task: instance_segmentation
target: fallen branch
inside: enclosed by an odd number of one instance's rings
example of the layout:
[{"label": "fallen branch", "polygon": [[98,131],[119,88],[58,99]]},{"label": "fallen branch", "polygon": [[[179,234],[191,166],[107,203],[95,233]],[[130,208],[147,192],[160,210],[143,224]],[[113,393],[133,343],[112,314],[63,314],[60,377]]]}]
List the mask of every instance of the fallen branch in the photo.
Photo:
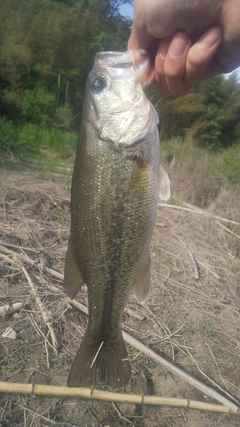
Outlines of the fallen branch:
[{"label": "fallen branch", "polygon": [[[35,261],[34,261],[25,254],[20,253],[9,249],[4,246],[0,243],[0,247],[1,251],[6,252],[4,253],[12,257],[12,259],[9,258],[11,262],[12,263],[17,261],[19,264],[19,260],[23,262],[26,262],[31,265],[31,266],[35,264]],[[4,254],[0,253],[1,256],[4,256],[2,255]],[[20,246],[19,249],[21,248]]]},{"label": "fallen branch", "polygon": [[34,296],[37,304],[44,320],[48,328],[51,337],[53,349],[55,354],[58,355],[57,350],[58,343],[53,329],[49,320],[51,317],[49,313],[40,299],[38,295],[34,285],[29,275],[24,266],[21,267],[21,268],[26,278]]},{"label": "fallen branch", "polygon": [[32,253],[39,253],[39,250],[29,247],[20,246],[8,243],[1,240],[0,241],[0,245],[20,250],[28,251]]},{"label": "fallen branch", "polygon": [[216,220],[218,220],[229,223],[237,225],[240,225],[240,223],[235,221],[231,220],[221,217],[215,215],[205,211],[201,210],[197,208],[188,208],[175,205],[168,204],[164,203],[160,203],[156,206],[159,208],[165,207],[173,209],[181,210],[197,214],[202,215],[204,215]]},{"label": "fallen branch", "polygon": [[170,398],[166,397],[138,395],[102,391],[90,388],[71,388],[60,386],[55,386],[36,384],[13,383],[5,382],[0,382],[0,393],[25,394],[39,396],[60,397],[75,397],[93,400],[101,400],[121,403],[128,403],[144,405],[169,406],[182,407],[223,413],[240,415],[240,408],[232,409],[228,407],[216,404],[208,403],[186,399]]}]

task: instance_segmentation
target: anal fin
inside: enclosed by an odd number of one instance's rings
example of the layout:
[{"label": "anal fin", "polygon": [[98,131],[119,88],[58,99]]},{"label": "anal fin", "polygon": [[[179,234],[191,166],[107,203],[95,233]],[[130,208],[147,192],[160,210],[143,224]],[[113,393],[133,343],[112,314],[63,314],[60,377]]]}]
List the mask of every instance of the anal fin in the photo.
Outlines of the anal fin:
[{"label": "anal fin", "polygon": [[146,300],[150,291],[151,287],[151,277],[150,268],[151,264],[150,253],[149,251],[141,266],[133,285],[133,290],[136,295],[137,299],[139,303],[144,303]]},{"label": "anal fin", "polygon": [[77,293],[81,288],[84,284],[84,282],[81,276],[72,247],[71,238],[72,237],[70,237],[66,256],[64,274],[64,288],[67,294],[71,299],[74,298]]}]

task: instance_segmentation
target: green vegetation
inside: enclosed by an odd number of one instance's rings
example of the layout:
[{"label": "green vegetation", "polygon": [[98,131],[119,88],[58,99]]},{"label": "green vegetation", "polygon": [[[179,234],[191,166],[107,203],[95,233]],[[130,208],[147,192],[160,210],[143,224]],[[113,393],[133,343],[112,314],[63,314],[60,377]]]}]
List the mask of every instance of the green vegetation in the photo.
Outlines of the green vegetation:
[{"label": "green vegetation", "polygon": [[132,0],[62,0],[27,0],[23,2],[16,0],[1,0],[0,17],[0,113],[3,118],[0,122],[0,147],[15,153],[20,154],[43,148],[48,148],[59,153],[63,157],[73,153],[80,121],[86,81],[95,53],[101,50],[108,50],[125,49],[130,29],[130,22],[119,14],[119,6]]},{"label": "green vegetation", "polygon": [[183,139],[190,136],[198,146],[215,150],[221,150],[232,145],[240,143],[240,83],[237,78],[237,75],[233,74],[228,80],[223,76],[218,76],[195,87],[191,93],[184,97],[178,98],[164,98],[158,108],[159,113],[163,120],[162,133],[163,140],[179,137]]},{"label": "green vegetation", "polygon": [[52,128],[48,129],[36,125],[32,123],[26,123],[15,125],[12,121],[8,121],[4,118],[0,118],[0,127],[1,131],[0,144],[0,149],[6,149],[11,151],[20,157],[25,157],[26,155],[30,155],[37,152],[41,149],[42,150],[48,149],[56,153],[62,159],[72,156],[76,148],[77,136],[76,134]]},{"label": "green vegetation", "polygon": [[240,171],[240,144],[236,144],[228,148],[223,154],[223,169],[228,178],[232,181],[239,183]]}]

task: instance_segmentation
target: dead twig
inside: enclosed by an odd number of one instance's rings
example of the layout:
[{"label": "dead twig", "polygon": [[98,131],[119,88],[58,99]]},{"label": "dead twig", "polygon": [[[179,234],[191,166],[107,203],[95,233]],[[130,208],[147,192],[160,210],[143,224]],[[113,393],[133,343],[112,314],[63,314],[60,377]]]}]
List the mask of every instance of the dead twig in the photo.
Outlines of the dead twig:
[{"label": "dead twig", "polygon": [[196,208],[186,203],[185,204],[189,206],[191,206],[191,208],[182,207],[182,206],[173,205],[165,203],[160,203],[156,206],[159,208],[165,207],[173,209],[182,210],[184,211],[207,216],[213,219],[222,221],[228,223],[234,224],[236,225],[240,225],[240,223],[236,221],[230,220],[223,217],[217,216],[211,213],[201,210],[198,208]]},{"label": "dead twig", "polygon": [[38,254],[39,252],[40,251],[33,248],[22,246],[20,246],[8,243],[1,240],[0,241],[0,245],[20,250],[29,251],[29,252]]},{"label": "dead twig", "polygon": [[113,401],[112,404],[112,405],[117,414],[118,414],[119,418],[120,418],[129,424],[131,424],[131,421],[127,419],[127,418],[123,416],[121,412],[117,406]]},{"label": "dead twig", "polygon": [[233,231],[226,227],[218,221],[215,221],[216,225],[217,225],[223,229],[225,231],[233,236],[239,240],[240,240],[240,236],[233,232]]},{"label": "dead twig", "polygon": [[200,276],[198,263],[197,262],[193,254],[187,246],[186,244],[180,236],[176,235],[176,236],[178,239],[186,249],[191,260],[193,264],[194,272],[194,279],[196,280],[200,280]]},{"label": "dead twig", "polygon": [[55,354],[58,355],[57,350],[58,345],[56,337],[50,321],[49,319],[51,318],[50,313],[49,313],[40,299],[38,295],[34,285],[29,275],[24,266],[21,267],[21,268],[26,278],[34,296],[36,302],[44,320],[48,328],[51,338],[54,351]]}]

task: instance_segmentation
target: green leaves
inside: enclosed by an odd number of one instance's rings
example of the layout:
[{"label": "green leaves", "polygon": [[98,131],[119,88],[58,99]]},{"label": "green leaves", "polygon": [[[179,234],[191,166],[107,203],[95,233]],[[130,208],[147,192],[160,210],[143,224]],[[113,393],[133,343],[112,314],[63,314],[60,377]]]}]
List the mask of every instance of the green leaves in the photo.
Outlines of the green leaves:
[{"label": "green leaves", "polygon": [[240,85],[236,76],[232,75],[228,80],[223,76],[217,76],[195,87],[191,93],[184,97],[175,99],[171,98],[163,99],[159,109],[160,114],[163,118],[163,128],[162,135],[163,139],[170,139],[174,137],[180,136],[184,138],[187,135],[191,135],[197,144],[204,147],[220,150],[240,141]]},{"label": "green leaves", "polygon": [[47,91],[42,87],[40,87],[33,90],[26,90],[22,93],[21,112],[21,117],[24,122],[31,122],[39,125],[43,127],[50,127],[55,114],[56,108],[56,100],[55,96]]},{"label": "green leaves", "polygon": [[59,120],[64,119],[64,129],[69,123],[70,129],[78,130],[79,126],[87,76],[90,70],[95,53],[101,50],[125,50],[130,30],[130,23],[118,14],[118,8],[125,0],[27,0],[23,2],[16,0],[1,0],[0,17],[0,112],[7,117],[15,122],[24,121],[34,123],[44,127],[53,126],[60,127]]}]

